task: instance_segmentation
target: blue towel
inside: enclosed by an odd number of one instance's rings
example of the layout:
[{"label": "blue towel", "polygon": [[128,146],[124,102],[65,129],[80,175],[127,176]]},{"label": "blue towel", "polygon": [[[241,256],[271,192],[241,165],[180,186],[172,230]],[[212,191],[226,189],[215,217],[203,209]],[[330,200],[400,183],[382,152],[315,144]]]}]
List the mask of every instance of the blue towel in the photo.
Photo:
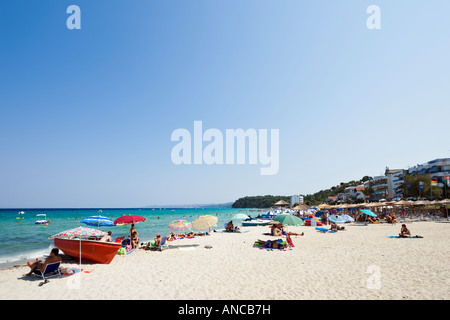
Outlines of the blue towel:
[{"label": "blue towel", "polygon": [[413,238],[414,239],[415,238],[416,239],[420,237],[412,236],[405,237],[393,236],[388,236],[388,238]]}]

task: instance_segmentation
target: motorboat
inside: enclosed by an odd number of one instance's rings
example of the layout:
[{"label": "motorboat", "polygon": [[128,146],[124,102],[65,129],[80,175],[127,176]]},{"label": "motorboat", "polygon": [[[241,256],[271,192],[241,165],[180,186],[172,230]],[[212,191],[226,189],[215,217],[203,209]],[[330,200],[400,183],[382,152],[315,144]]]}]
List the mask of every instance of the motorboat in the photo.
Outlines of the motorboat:
[{"label": "motorboat", "polygon": [[81,254],[81,259],[87,260],[96,263],[105,264],[109,264],[113,260],[116,255],[118,251],[122,246],[122,243],[110,242],[106,242],[95,240],[88,239],[70,238],[54,238],[54,245],[59,249],[63,251],[67,255],[79,259]]},{"label": "motorboat", "polygon": [[35,224],[44,224],[48,223],[48,218],[47,220],[46,214],[38,214],[37,213],[36,218]]},{"label": "motorboat", "polygon": [[268,224],[271,220],[265,219],[251,219],[253,220],[243,221],[241,222],[242,226],[264,226]]},{"label": "motorboat", "polygon": [[18,212],[19,215],[22,215],[26,213],[23,211]]}]

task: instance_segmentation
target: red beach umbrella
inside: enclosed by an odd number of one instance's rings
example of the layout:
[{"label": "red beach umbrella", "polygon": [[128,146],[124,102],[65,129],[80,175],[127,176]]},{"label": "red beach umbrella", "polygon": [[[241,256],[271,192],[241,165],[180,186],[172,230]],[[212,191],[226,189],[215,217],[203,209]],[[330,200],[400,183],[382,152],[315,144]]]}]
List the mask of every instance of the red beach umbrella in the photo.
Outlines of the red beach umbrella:
[{"label": "red beach umbrella", "polygon": [[142,222],[146,220],[147,219],[143,217],[138,215],[124,215],[118,218],[114,221],[114,225],[126,225],[135,223]]}]

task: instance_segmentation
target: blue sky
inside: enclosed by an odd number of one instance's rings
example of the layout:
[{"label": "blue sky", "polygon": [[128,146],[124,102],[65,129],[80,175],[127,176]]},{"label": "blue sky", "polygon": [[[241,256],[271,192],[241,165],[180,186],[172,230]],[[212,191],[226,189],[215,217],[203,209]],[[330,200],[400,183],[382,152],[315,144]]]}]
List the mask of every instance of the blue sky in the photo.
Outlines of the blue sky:
[{"label": "blue sky", "polygon": [[[247,195],[312,193],[346,181],[383,174],[385,167],[405,168],[437,158],[450,156],[450,141],[446,121],[450,115],[450,30],[448,26],[449,1],[354,1],[185,0],[157,1],[138,0],[122,1],[3,1],[0,5],[0,207],[131,207],[151,205],[228,202]],[[260,165],[173,165],[170,156],[174,143],[170,141],[171,133],[178,128],[193,130],[194,120],[202,120],[204,129],[280,129],[280,162],[278,174],[264,177],[259,174]],[[68,30],[66,8],[73,3],[81,8],[81,30]],[[368,30],[366,7],[374,4],[381,7],[381,30]]]}]

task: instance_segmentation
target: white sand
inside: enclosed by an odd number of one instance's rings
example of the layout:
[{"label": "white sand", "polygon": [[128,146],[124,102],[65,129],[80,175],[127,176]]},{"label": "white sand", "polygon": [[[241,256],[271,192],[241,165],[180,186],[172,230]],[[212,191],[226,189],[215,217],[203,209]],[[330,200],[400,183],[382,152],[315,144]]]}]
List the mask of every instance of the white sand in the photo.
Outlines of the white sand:
[{"label": "white sand", "polygon": [[[261,234],[268,231],[268,227],[248,227],[249,232],[240,234],[214,233],[210,236],[197,237],[193,239],[180,240],[181,249],[172,248],[159,252],[138,250],[127,256],[118,256],[108,265],[84,265],[83,268],[95,270],[88,274],[82,274],[80,282],[77,276],[55,277],[42,287],[37,286],[43,279],[21,276],[29,270],[26,266],[0,270],[0,299],[7,299],[227,299],[384,299],[450,299],[450,223],[415,222],[407,224],[413,234],[423,235],[424,239],[390,239],[386,236],[399,234],[400,225],[370,225],[366,227],[347,225],[345,231],[323,234],[310,227],[289,227],[292,232],[305,232],[304,237],[293,237],[295,247],[288,251],[268,251],[252,247],[257,239],[275,239]],[[206,244],[213,245],[212,249],[205,249]],[[64,267],[77,265],[65,263]],[[172,247],[178,242],[171,242]]]}]

